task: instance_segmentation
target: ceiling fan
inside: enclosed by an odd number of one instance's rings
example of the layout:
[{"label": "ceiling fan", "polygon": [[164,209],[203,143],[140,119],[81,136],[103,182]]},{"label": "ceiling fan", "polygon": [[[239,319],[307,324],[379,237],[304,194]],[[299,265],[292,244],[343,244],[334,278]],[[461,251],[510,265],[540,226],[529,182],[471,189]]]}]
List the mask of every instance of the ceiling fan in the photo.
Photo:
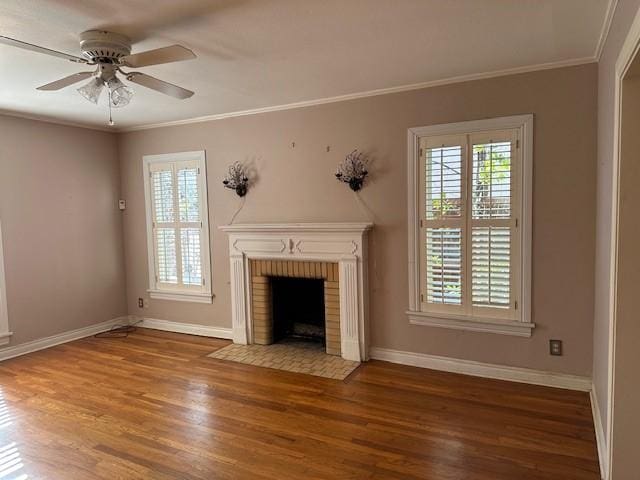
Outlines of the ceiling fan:
[{"label": "ceiling fan", "polygon": [[96,105],[105,86],[109,95],[109,124],[114,125],[111,115],[111,107],[120,108],[129,104],[134,92],[118,78],[117,74],[121,74],[127,81],[149,88],[178,99],[185,99],[193,96],[194,92],[137,71],[123,71],[122,67],[137,68],[192,59],[197,57],[191,50],[180,45],[174,45],[132,54],[130,39],[123,35],[111,32],[96,30],[89,30],[80,34],[80,47],[83,57],[79,57],[0,35],[0,43],[53,56],[86,65],[96,66],[95,70],[76,73],[36,88],[42,91],[56,91],[91,77],[89,82],[76,90],[84,97]]}]

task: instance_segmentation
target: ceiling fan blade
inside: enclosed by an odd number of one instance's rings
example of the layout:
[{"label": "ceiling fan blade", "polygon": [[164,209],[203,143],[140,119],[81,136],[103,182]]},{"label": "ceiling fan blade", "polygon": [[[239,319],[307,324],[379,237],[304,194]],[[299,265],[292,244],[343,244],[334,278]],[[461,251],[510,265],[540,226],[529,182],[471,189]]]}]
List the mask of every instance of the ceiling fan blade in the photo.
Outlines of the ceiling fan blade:
[{"label": "ceiling fan blade", "polygon": [[158,79],[140,72],[131,72],[126,74],[127,80],[140,85],[157,91],[164,94],[180,99],[185,99],[194,95],[194,92]]},{"label": "ceiling fan blade", "polygon": [[83,58],[61,52],[43,47],[20,41],[15,39],[0,35],[0,43],[44,54],[72,61],[78,63],[88,63],[88,61]]},{"label": "ceiling fan blade", "polygon": [[171,45],[173,46],[164,47],[135,54],[126,56],[121,59],[121,63],[130,67],[136,68],[153,65],[162,64],[193,59],[197,56],[190,50],[180,45]]},{"label": "ceiling fan blade", "polygon": [[73,84],[81,81],[92,76],[96,72],[80,72],[68,76],[53,82],[37,87],[37,90],[46,91],[52,91],[59,90],[63,88]]}]

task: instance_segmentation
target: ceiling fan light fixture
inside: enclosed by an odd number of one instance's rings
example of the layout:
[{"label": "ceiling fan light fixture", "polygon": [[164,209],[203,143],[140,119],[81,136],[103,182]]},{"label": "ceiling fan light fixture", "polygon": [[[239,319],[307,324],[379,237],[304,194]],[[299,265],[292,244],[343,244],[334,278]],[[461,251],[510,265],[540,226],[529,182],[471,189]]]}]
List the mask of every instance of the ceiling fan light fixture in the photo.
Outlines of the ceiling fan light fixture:
[{"label": "ceiling fan light fixture", "polygon": [[103,81],[97,77],[93,77],[88,83],[81,87],[77,89],[78,93],[79,93],[85,98],[92,103],[97,104],[102,91],[104,87]]},{"label": "ceiling fan light fixture", "polygon": [[194,92],[181,87],[140,72],[123,72],[120,67],[136,68],[182,61],[193,59],[197,56],[186,47],[177,44],[131,54],[131,40],[122,34],[100,30],[89,30],[80,34],[81,57],[0,35],[0,44],[16,47],[90,66],[96,66],[95,72],[87,71],[75,73],[36,88],[40,91],[57,91],[91,78],[88,83],[77,89],[77,92],[90,102],[97,105],[103,90],[107,86],[109,117],[109,124],[114,125],[111,113],[112,108],[121,108],[129,104],[134,94],[133,90],[116,77],[119,72],[130,82],[172,97],[183,100],[193,96]]},{"label": "ceiling fan light fixture", "polygon": [[123,83],[115,76],[107,81],[107,86],[109,90],[110,94],[110,105],[114,108],[120,108],[125,106],[129,104],[134,94],[134,91]]}]

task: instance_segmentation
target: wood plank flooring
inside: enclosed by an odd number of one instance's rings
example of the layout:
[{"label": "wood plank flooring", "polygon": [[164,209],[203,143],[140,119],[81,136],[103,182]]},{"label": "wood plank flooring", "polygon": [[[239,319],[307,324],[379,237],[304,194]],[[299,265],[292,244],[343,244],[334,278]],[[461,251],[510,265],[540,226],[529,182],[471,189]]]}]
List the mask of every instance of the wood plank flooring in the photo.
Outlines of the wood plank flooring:
[{"label": "wood plank flooring", "polygon": [[201,480],[224,479],[385,479],[482,480],[599,479],[597,457],[588,394],[450,374],[374,361],[360,367],[344,382],[222,361],[205,357],[228,341],[141,329],[124,339],[84,339],[0,363],[0,479],[106,479]]}]

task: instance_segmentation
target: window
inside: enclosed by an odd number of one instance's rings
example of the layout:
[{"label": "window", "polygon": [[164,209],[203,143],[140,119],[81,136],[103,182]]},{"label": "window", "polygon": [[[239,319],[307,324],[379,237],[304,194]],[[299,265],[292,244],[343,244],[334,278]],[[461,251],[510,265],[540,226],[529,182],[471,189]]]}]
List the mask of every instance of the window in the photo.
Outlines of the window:
[{"label": "window", "polygon": [[211,303],[211,281],[210,276],[208,211],[205,152],[187,152],[183,153],[149,156],[145,156],[143,160],[144,165],[148,247],[149,257],[149,290],[151,298]]},{"label": "window", "polygon": [[0,345],[5,345],[9,343],[12,334],[9,330],[8,319],[8,313],[5,278],[3,249],[2,236],[2,229],[0,223]]},{"label": "window", "polygon": [[532,115],[409,129],[409,220],[410,306],[408,314],[411,323],[451,328],[530,336],[533,325],[530,321],[530,260]]}]

